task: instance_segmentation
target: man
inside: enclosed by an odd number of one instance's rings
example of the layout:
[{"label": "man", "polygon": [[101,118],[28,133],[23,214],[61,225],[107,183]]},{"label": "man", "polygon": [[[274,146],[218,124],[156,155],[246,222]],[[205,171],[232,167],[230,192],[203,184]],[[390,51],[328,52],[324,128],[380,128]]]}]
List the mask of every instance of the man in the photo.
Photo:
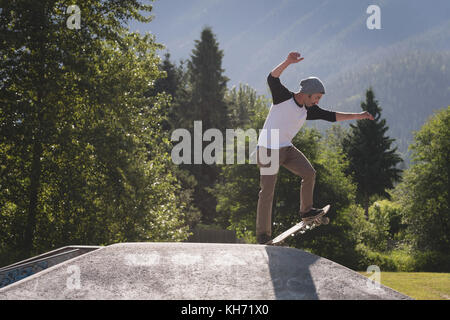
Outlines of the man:
[{"label": "man", "polygon": [[[299,92],[293,93],[282,85],[279,78],[282,73],[289,65],[297,63],[303,60],[298,52],[290,52],[286,60],[273,69],[267,79],[272,95],[273,102],[261,133],[258,139],[257,150],[257,163],[260,170],[260,187],[257,211],[256,232],[258,243],[264,243],[271,239],[271,219],[273,198],[279,164],[302,178],[300,190],[300,217],[305,221],[310,221],[323,214],[322,209],[313,208],[313,194],[316,172],[306,157],[291,142],[306,120],[316,120],[321,119],[331,122],[358,119],[367,119],[374,120],[373,116],[367,112],[355,113],[334,112],[322,109],[317,105],[325,92],[322,82],[317,77],[310,77],[301,81]],[[273,155],[276,155],[276,172],[267,173],[268,161],[261,161],[269,156],[273,161]],[[273,130],[279,133],[274,135]]]}]

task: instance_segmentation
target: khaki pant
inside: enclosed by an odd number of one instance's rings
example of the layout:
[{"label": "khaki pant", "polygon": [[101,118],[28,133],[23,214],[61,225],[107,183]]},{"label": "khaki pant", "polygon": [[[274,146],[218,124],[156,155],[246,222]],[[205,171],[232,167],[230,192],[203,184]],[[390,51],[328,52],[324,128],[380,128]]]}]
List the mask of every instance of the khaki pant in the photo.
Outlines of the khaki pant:
[{"label": "khaki pant", "polygon": [[300,189],[300,212],[307,212],[313,207],[313,193],[316,173],[311,164],[301,151],[294,146],[284,147],[279,149],[279,158],[278,167],[275,174],[268,175],[261,172],[261,168],[268,167],[268,164],[261,163],[260,158],[260,152],[266,153],[270,157],[272,150],[258,146],[257,153],[257,163],[260,170],[260,189],[257,209],[256,230],[256,235],[267,235],[271,236],[272,230],[271,226],[272,216],[272,208],[274,192],[279,166],[283,166],[296,175],[302,177]]}]

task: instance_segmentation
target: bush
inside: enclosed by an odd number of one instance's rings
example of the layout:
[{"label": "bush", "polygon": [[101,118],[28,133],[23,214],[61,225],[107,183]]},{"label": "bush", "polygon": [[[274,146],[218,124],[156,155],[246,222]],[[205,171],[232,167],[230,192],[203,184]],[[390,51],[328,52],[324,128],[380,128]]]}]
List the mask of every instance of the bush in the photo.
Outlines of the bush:
[{"label": "bush", "polygon": [[386,272],[388,271],[393,272],[450,272],[450,255],[437,252],[424,252],[412,251],[408,249],[399,249],[384,253],[375,251],[360,243],[356,248],[359,258],[357,270],[365,271],[369,265],[375,265],[379,267],[381,271]]},{"label": "bush", "polygon": [[414,254],[415,266],[415,271],[424,272],[450,272],[450,254],[441,253],[434,251],[429,252],[417,252]]},{"label": "bush", "polygon": [[413,254],[410,250],[406,249],[401,249],[399,250],[395,250],[389,253],[390,256],[394,262],[396,266],[396,271],[401,272],[412,272],[417,271],[416,268],[416,262]]},{"label": "bush", "polygon": [[358,270],[366,270],[369,265],[375,265],[379,267],[383,271],[398,271],[396,262],[389,254],[383,253],[378,252],[374,251],[362,244],[356,246],[356,250],[361,258],[358,263]]}]

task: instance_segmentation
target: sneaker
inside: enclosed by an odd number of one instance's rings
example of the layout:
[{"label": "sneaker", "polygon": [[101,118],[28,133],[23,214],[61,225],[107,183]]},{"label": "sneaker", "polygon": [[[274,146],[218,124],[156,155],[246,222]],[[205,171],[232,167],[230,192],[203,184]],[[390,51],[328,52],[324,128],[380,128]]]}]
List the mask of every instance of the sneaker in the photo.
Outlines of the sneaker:
[{"label": "sneaker", "polygon": [[258,244],[264,244],[268,242],[270,239],[271,241],[271,236],[270,236],[266,234],[259,234],[261,235],[257,235],[257,240]]},{"label": "sneaker", "polygon": [[323,209],[321,209],[313,208],[307,212],[304,213],[300,212],[300,215],[303,221],[307,222],[312,221],[319,217],[323,215],[324,213]]}]

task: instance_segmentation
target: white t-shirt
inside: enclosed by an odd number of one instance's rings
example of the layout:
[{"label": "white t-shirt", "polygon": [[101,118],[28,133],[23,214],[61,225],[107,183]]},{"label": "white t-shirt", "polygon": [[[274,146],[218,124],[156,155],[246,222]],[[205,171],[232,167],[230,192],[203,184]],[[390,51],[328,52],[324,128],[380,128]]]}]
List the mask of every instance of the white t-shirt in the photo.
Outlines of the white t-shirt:
[{"label": "white t-shirt", "polygon": [[[306,121],[307,120],[316,120],[320,119],[332,122],[336,122],[336,116],[335,112],[322,109],[316,105],[308,107],[298,104],[294,97],[294,93],[290,91],[282,85],[279,78],[275,78],[270,73],[267,79],[272,95],[273,101],[270,110],[258,139],[258,146],[262,146],[271,149],[277,149],[292,145],[292,140]],[[276,134],[273,130],[278,130],[278,142]]]}]

